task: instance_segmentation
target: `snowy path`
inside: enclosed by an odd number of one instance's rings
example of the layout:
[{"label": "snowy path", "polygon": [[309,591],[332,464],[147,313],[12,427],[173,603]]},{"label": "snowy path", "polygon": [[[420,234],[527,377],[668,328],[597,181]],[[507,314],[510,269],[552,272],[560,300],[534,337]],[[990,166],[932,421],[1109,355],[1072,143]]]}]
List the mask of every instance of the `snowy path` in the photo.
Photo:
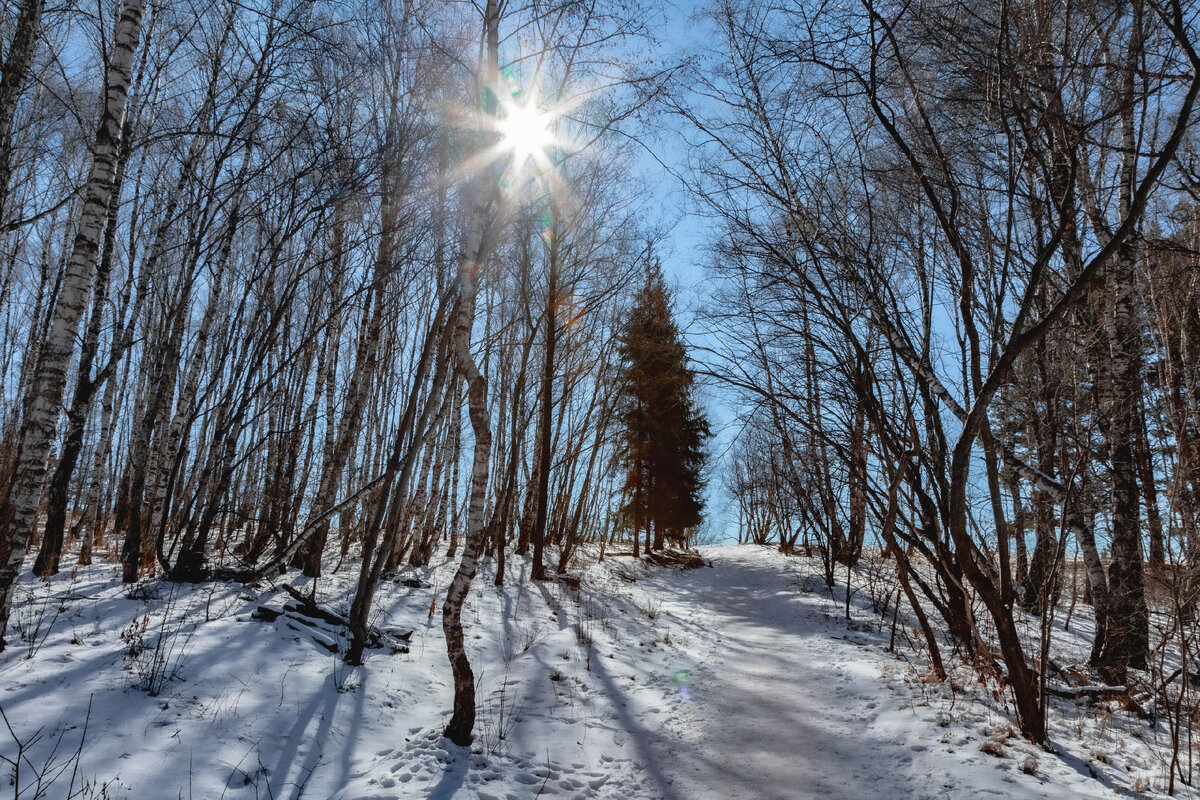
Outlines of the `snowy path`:
[{"label": "snowy path", "polygon": [[[714,568],[667,574],[654,587],[663,592],[664,610],[686,629],[698,632],[690,702],[675,704],[667,718],[635,717],[633,722],[655,732],[649,751],[647,794],[659,800],[861,800],[955,800],[966,797],[1023,800],[1118,797],[1129,794],[1112,779],[1114,758],[1122,771],[1148,774],[1147,753],[1117,741],[1097,743],[1086,760],[1072,753],[1062,725],[1053,733],[1060,756],[1051,755],[1020,739],[1007,713],[997,713],[972,699],[993,690],[970,679],[951,694],[945,684],[923,684],[887,649],[888,639],[860,591],[853,604],[857,630],[847,626],[842,605],[833,601],[809,561],[782,557],[765,547],[717,547],[704,550]],[[984,741],[994,743],[999,757],[980,750]]]},{"label": "snowy path", "polygon": [[[291,597],[278,586],[147,584],[131,595],[106,563],[79,568],[42,583],[25,572],[14,619],[27,630],[57,620],[30,660],[24,647],[0,656],[0,706],[21,737],[44,734],[30,753],[35,764],[80,746],[88,719],[80,775],[109,783],[113,800],[196,797],[364,800],[743,800],[906,800],[1114,798],[1135,782],[1163,784],[1163,747],[1136,721],[1133,735],[1119,733],[1113,711],[1060,704],[1051,718],[1055,756],[1017,738],[1001,692],[965,667],[953,684],[928,684],[890,652],[864,591],[855,596],[854,627],[822,586],[816,561],[785,557],[768,547],[705,547],[715,567],[684,571],[655,568],[618,556],[585,566],[582,590],[518,579],[529,561],[512,559],[509,585],[497,589],[486,573],[476,580],[464,614],[478,689],[477,741],[467,750],[441,739],[452,696],[436,602],[455,565],[447,561],[388,582],[380,596],[377,625],[410,633],[409,646],[371,653],[364,666],[348,669],[304,624],[256,619],[259,606],[281,608]],[[140,688],[148,659],[130,653],[130,630],[173,645],[173,674],[153,697]],[[323,577],[318,599],[328,608],[347,609],[357,572],[346,570]],[[0,756],[14,757],[13,745],[0,737]],[[677,680],[686,671],[690,698],[683,698]]]},{"label": "snowy path", "polygon": [[753,552],[724,551],[714,562],[714,568],[694,572],[681,579],[683,594],[671,603],[673,613],[687,615],[689,604],[699,603],[713,631],[719,632],[716,649],[721,661],[699,669],[693,699],[681,730],[681,741],[666,744],[663,770],[674,781],[669,790],[677,800],[719,798],[793,799],[800,797],[862,797],[862,786],[906,784],[903,757],[881,752],[891,743],[872,742],[864,727],[878,706],[878,675],[873,661],[852,662],[856,649],[832,640],[837,628],[811,607],[798,603],[796,574],[781,570],[779,560],[767,564]]}]

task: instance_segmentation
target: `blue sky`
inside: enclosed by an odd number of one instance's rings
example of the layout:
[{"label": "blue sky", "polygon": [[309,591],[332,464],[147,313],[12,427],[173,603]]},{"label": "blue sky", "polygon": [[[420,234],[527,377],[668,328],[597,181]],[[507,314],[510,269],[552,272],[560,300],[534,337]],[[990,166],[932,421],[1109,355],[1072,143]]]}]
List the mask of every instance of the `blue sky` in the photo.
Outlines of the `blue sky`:
[{"label": "blue sky", "polygon": [[[667,280],[674,291],[677,320],[691,345],[693,358],[703,365],[705,355],[699,350],[707,345],[707,337],[696,323],[696,311],[709,301],[712,283],[706,271],[708,238],[706,220],[696,213],[685,189],[672,173],[686,170],[687,146],[679,128],[682,121],[668,117],[655,119],[653,134],[642,137],[643,150],[637,166],[653,191],[653,207],[661,217],[656,221],[669,228],[670,232],[659,253]],[[709,381],[705,381],[703,394],[714,436],[710,446],[712,457],[708,505],[709,524],[730,541],[736,541],[736,513],[721,487],[725,456],[737,432],[732,399]],[[695,15],[702,3],[676,2],[663,5],[655,33],[660,41],[660,58],[667,63],[676,63],[686,58],[700,56],[706,37],[704,33],[706,23]]]}]

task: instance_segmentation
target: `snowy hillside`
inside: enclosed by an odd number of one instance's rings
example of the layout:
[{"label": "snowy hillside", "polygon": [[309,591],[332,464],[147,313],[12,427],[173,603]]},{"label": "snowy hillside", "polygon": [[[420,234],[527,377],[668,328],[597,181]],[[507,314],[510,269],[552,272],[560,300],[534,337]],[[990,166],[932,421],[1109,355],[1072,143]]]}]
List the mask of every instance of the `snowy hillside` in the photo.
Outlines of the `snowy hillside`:
[{"label": "snowy hillside", "polygon": [[[14,761],[18,739],[29,742],[16,796],[33,798],[37,773],[64,767],[45,797],[66,797],[88,780],[93,787],[79,796],[122,798],[523,798],[544,797],[635,799],[859,797],[1109,797],[1156,785],[1165,772],[1152,744],[1133,737],[1124,712],[1061,705],[1052,716],[1053,754],[1021,742],[987,685],[963,670],[960,687],[923,682],[924,668],[889,653],[890,621],[872,613],[870,591],[859,587],[846,625],[843,593],[825,592],[816,563],[749,546],[706,548],[712,567],[685,571],[654,568],[617,556],[587,568],[578,592],[561,583],[528,583],[496,589],[485,572],[476,582],[465,615],[481,706],[478,738],[468,751],[446,743],[440,736],[452,698],[437,607],[450,566],[400,576],[383,588],[376,624],[385,634],[362,668],[348,668],[331,650],[344,645],[343,632],[329,620],[315,618],[283,587],[188,586],[148,580],[128,597],[111,565],[82,569],[42,584],[26,579],[15,615],[23,639],[2,656],[0,702],[16,738],[3,741],[0,754]],[[317,585],[319,607],[344,614],[352,579],[344,569]]]}]

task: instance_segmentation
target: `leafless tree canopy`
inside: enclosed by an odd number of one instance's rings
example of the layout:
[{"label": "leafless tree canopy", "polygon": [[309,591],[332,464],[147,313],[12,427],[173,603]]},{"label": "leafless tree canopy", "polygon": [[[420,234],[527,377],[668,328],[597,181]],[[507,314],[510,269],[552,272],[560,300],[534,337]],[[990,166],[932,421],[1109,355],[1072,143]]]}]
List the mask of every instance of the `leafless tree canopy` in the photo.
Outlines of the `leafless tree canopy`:
[{"label": "leafless tree canopy", "polygon": [[[709,313],[719,372],[744,401],[745,425],[727,473],[746,539],[820,549],[831,586],[836,563],[854,565],[868,539],[894,558],[903,589],[923,622],[927,608],[947,623],[955,648],[1004,671],[1023,732],[1037,742],[1045,738],[1046,643],[1022,641],[1016,619],[1028,611],[1049,617],[1062,591],[1064,565],[1081,563],[1099,624],[1090,666],[1110,685],[1123,685],[1164,646],[1160,629],[1150,630],[1150,607],[1193,607],[1197,461],[1194,454],[1196,330],[1195,117],[1200,80],[1195,9],[1180,3],[955,3],[762,4],[731,1],[712,4],[707,21],[720,35],[703,70],[689,76],[702,98],[675,105],[693,146],[689,180],[702,208],[720,228],[712,241],[714,270],[725,279]],[[940,656],[930,626],[923,625],[935,663]]]},{"label": "leafless tree canopy", "polygon": [[470,742],[476,703],[461,611],[479,564],[491,558],[497,584],[506,581],[505,555],[529,556],[532,581],[567,576],[580,545],[682,541],[700,511],[658,531],[622,520],[641,482],[629,479],[629,371],[620,337],[663,239],[643,176],[648,118],[683,136],[681,175],[707,231],[711,281],[702,318],[703,368],[733,400],[740,425],[724,450],[723,487],[741,540],[819,554],[829,586],[870,552],[887,556],[938,680],[952,657],[1004,677],[1022,733],[1045,743],[1051,631],[1079,576],[1098,623],[1089,674],[1107,690],[1172,692],[1161,654],[1194,648],[1200,541],[1200,11],[1181,0],[1063,3],[1035,0],[710,1],[698,15],[694,57],[672,66],[656,56],[656,3],[548,2],[129,0],[95,5],[17,0],[0,15],[0,636],[23,569],[48,578],[70,563],[119,562],[123,581],[247,581],[294,569],[315,580],[333,568],[357,574],[347,662],[369,657],[372,602],[385,574],[447,555],[458,568],[439,605],[456,692],[447,738]]}]

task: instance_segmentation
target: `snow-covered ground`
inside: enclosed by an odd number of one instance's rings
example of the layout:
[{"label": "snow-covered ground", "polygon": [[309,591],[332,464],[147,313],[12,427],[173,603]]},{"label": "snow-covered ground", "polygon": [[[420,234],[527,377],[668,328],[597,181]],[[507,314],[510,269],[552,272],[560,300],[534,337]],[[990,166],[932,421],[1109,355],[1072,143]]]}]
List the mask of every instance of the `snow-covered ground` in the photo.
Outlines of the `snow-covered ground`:
[{"label": "snow-covered ground", "polygon": [[[92,782],[91,796],[117,798],[525,798],[544,797],[686,800],[709,798],[1039,798],[1127,796],[1163,787],[1162,745],[1123,712],[1058,702],[1052,717],[1053,754],[1020,741],[1003,709],[1004,695],[963,668],[950,685],[930,683],[920,659],[888,651],[891,622],[872,613],[866,590],[855,595],[848,626],[841,592],[827,593],[813,561],[783,556],[768,548],[723,546],[703,550],[713,567],[686,571],[655,569],[620,556],[586,567],[579,592],[559,583],[494,585],[486,567],[477,578],[464,616],[481,707],[475,746],[466,750],[446,744],[439,735],[449,713],[451,694],[440,623],[442,595],[453,565],[406,572],[380,587],[375,624],[388,634],[360,668],[347,668],[329,648],[345,644],[339,628],[291,609],[272,621],[254,618],[260,605],[277,611],[296,604],[281,586],[178,586],[149,580],[130,595],[112,564],[78,569],[43,583],[24,578],[6,651],[0,658],[0,703],[14,735],[0,728],[0,757],[16,760],[18,740],[27,742],[17,797],[34,797],[35,774],[64,767],[45,797],[67,797],[70,783]],[[355,570],[344,568],[316,585],[319,604],[341,614],[348,607]],[[311,586],[288,576],[302,593]],[[528,566],[514,558],[509,571]]]}]

